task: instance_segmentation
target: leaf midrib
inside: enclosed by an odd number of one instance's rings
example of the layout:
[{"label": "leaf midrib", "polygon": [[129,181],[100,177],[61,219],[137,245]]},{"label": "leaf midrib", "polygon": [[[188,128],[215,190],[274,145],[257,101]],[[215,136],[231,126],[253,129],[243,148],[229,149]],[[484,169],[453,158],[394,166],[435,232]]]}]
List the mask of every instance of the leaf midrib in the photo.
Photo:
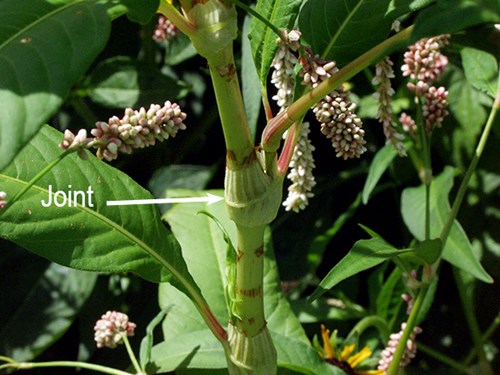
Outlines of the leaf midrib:
[{"label": "leaf midrib", "polygon": [[[143,241],[128,231],[124,228],[100,213],[83,206],[77,204],[72,208],[78,209],[104,223],[112,229],[116,230],[125,237],[148,253],[163,266],[168,269],[170,273],[180,281],[191,294],[193,296],[197,296],[198,294],[191,286],[191,285],[174,267],[157,252]],[[26,181],[3,174],[0,174],[0,177],[15,183],[22,185],[27,185]],[[30,190],[33,189],[48,194],[49,191],[37,185],[33,185]]]},{"label": "leaf midrib", "polygon": [[[337,31],[333,36],[326,48],[322,54],[322,58],[326,58],[329,54],[334,45],[338,38],[342,35],[344,30],[350,22],[350,21],[355,14],[359,9],[359,8],[364,2],[364,0],[360,0],[356,6],[350,11],[348,15],[340,26]],[[344,0],[344,2],[347,8],[347,5]]]}]

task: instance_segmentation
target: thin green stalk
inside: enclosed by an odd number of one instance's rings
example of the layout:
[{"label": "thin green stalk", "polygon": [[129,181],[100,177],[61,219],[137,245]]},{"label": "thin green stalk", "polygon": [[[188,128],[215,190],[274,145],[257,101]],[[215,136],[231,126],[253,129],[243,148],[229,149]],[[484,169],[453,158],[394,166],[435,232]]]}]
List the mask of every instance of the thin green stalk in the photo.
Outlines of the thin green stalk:
[{"label": "thin green stalk", "polygon": [[136,372],[136,375],[146,375],[145,371],[141,368],[128,339],[126,333],[122,333],[122,338],[128,354]]},{"label": "thin green stalk", "polygon": [[305,115],[307,111],[324,97],[336,88],[370,65],[378,61],[387,55],[395,49],[407,43],[413,29],[412,25],[392,37],[379,44],[354,60],[317,86],[302,96],[293,103],[285,110],[280,113],[270,121],[264,130],[262,137],[262,145],[264,150],[272,152],[278,148],[283,133],[295,122]]},{"label": "thin green stalk", "polygon": [[423,283],[416,298],[415,297],[414,305],[411,312],[406,324],[406,328],[404,330],[391,362],[387,371],[387,375],[397,375],[400,367],[400,364],[406,349],[406,344],[416,324],[416,320],[423,303],[426,294],[429,286],[427,283]]},{"label": "thin green stalk", "polygon": [[474,375],[476,373],[471,370],[466,366],[455,360],[441,353],[422,343],[418,343],[418,349],[429,356],[454,369],[464,374],[470,375]]},{"label": "thin green stalk", "polygon": [[455,267],[453,271],[454,278],[466,320],[475,350],[479,358],[479,366],[481,369],[481,373],[485,375],[493,375],[493,371],[486,357],[486,354],[483,348],[482,333],[479,326],[473,306],[471,303],[471,299],[468,295],[468,287],[464,282],[460,273]]},{"label": "thin green stalk", "polygon": [[[38,362],[40,363],[32,362],[24,362],[20,363],[10,360],[5,364],[0,366],[0,370],[4,369],[27,370],[38,368],[59,367],[64,367],[79,368],[86,369],[102,373],[113,375],[131,375],[131,373],[112,368],[105,366],[94,364],[82,362],[74,361],[60,361]],[[1,359],[6,360],[6,357],[2,357]]]},{"label": "thin green stalk", "polygon": [[[485,332],[481,338],[481,343],[483,344],[490,339],[491,336],[495,333],[496,333],[500,324],[500,313],[499,313],[492,322]],[[473,347],[469,354],[467,356],[464,362],[465,365],[469,365],[477,354],[477,348]]]}]

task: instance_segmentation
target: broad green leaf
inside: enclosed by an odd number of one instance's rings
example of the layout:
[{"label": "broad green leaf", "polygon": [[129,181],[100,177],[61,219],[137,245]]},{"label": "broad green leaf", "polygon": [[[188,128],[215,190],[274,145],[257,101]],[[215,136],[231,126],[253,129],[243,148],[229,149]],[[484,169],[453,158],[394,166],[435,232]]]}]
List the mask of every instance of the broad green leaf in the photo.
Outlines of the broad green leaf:
[{"label": "broad green leaf", "polygon": [[378,236],[368,240],[360,240],[355,243],[353,247],[345,257],[331,269],[329,273],[322,280],[317,288],[309,298],[312,301],[318,298],[328,290],[332,288],[340,282],[358,273],[373,267],[396,255],[402,254],[411,250],[401,250],[394,247]]},{"label": "broad green leaf", "polygon": [[494,56],[486,52],[472,48],[465,48],[461,50],[462,63],[464,68],[465,75],[469,83],[479,90],[481,90],[489,95],[493,98],[495,97],[497,89],[498,71],[498,61]]},{"label": "broad green leaf", "polygon": [[[456,267],[470,273],[480,280],[490,283],[493,281],[483,268],[478,258],[474,256],[471,244],[461,225],[455,220],[445,245],[442,256],[444,259]],[[432,181],[430,192],[430,238],[438,238],[450,212],[450,206],[448,200],[448,196],[453,185],[453,167],[446,167],[444,171]],[[423,241],[425,238],[425,186],[421,186],[414,188],[408,188],[403,191],[401,202],[403,220],[410,231],[418,240]]]},{"label": "broad green leaf", "polygon": [[31,0],[28,6],[16,0],[2,0],[0,4],[0,100],[3,110],[0,119],[0,171],[4,169],[19,151],[36,133],[43,124],[54,114],[68,94],[73,83],[77,81],[104,47],[108,38],[110,27],[110,20],[107,14],[107,7],[99,0],[82,1],[64,0]]},{"label": "broad green leaf", "polygon": [[500,23],[500,8],[497,0],[438,0],[437,4],[433,4],[418,14],[415,21],[415,27],[412,33],[411,39],[414,43],[421,38],[436,35],[453,33],[479,24],[488,23]]},{"label": "broad green leaf", "polygon": [[[203,295],[220,323],[225,326],[229,319],[225,301],[224,291],[226,282],[226,245],[220,230],[214,222],[204,215],[195,215],[198,211],[205,210],[216,217],[228,232],[232,242],[236,244],[236,232],[234,224],[228,219],[225,205],[215,204],[208,206],[200,204],[176,205],[166,213],[165,217],[181,244],[184,257],[194,278],[201,287]],[[183,366],[197,368],[216,368],[220,362],[225,364],[225,357],[219,343],[208,331],[192,303],[179,292],[167,284],[161,284],[159,292],[160,306],[174,305],[163,324],[163,332],[167,342],[175,343],[178,339],[192,338],[191,346],[186,344]],[[290,345],[299,345],[308,346],[309,342],[300,324],[294,315],[280,288],[280,283],[269,234],[267,234],[265,241],[264,293],[266,318],[272,335],[277,334],[288,338]],[[281,365],[288,367],[301,366],[297,358],[289,358],[287,354],[278,349],[278,358]],[[161,371],[169,371],[173,369],[159,357],[154,348],[152,358],[155,365],[162,364]],[[204,192],[180,191],[175,194],[195,196],[205,194]],[[208,361],[202,354],[213,350],[212,356]],[[197,336],[207,337],[207,341],[197,341]],[[222,191],[212,193],[221,195]],[[200,352],[200,360],[196,357]]]},{"label": "broad green leaf", "polygon": [[108,0],[111,4],[115,5],[110,9],[110,13],[114,14],[115,17],[120,15],[126,12],[128,17],[131,21],[140,23],[145,24],[150,21],[155,14],[159,6],[159,2],[164,0],[120,0],[118,1]]},{"label": "broad green leaf", "polygon": [[415,255],[419,257],[424,260],[427,264],[431,264],[437,261],[441,255],[442,251],[442,242],[440,238],[429,240],[425,240],[419,243],[415,248]]},{"label": "broad green leaf", "polygon": [[2,290],[0,297],[0,314],[2,315],[0,329],[0,353],[13,358],[17,361],[29,361],[33,359],[58,340],[67,330],[93,290],[97,274],[70,269],[41,259],[34,259],[28,253],[7,248],[3,249],[6,253],[1,263],[2,269],[7,270],[0,277],[0,283]]},{"label": "broad green leaf", "polygon": [[150,104],[154,103],[159,104],[163,104],[167,100],[174,100],[178,98],[180,93],[186,87],[171,78],[164,75],[155,67],[124,56],[120,56],[106,60],[99,64],[96,68],[87,78],[81,90],[82,93],[90,96],[93,101],[101,105],[112,108],[135,107],[144,106],[147,110]]},{"label": "broad green leaf", "polygon": [[387,169],[397,155],[397,152],[392,145],[386,145],[378,151],[373,160],[370,166],[367,178],[365,184],[363,188],[363,203],[367,204],[368,201],[371,194],[375,188],[383,174]]},{"label": "broad green leaf", "polygon": [[[106,200],[141,199],[151,199],[151,195],[123,173],[90,155],[87,161],[80,160],[75,153],[65,158],[34,185],[22,198],[0,214],[0,236],[50,260],[72,268],[103,272],[133,272],[146,279],[155,282],[170,282],[185,292],[196,295],[198,290],[185,265],[177,241],[161,222],[157,209],[152,206],[106,206]],[[59,157],[62,151],[57,145],[63,138],[61,133],[46,125],[0,176],[0,186],[11,198],[51,161]],[[91,202],[72,201],[71,207],[43,207],[41,201],[49,202],[49,185],[54,191],[93,191]]]},{"label": "broad green leaf", "polygon": [[247,37],[250,25],[251,17],[247,15],[244,21],[242,33],[243,34],[242,43],[241,72],[242,92],[245,105],[245,109],[252,138],[255,140],[257,128],[257,123],[260,114],[262,95],[261,96],[262,85],[259,79],[252,55],[252,51],[250,41]]},{"label": "broad green leaf", "polygon": [[[254,61],[261,83],[265,86],[269,70],[277,49],[276,41],[279,37],[260,20],[254,18],[250,26],[250,30],[248,36],[250,40]],[[275,26],[280,29],[290,30],[294,24],[296,15],[303,0],[258,0],[256,6],[255,10]]]},{"label": "broad green leaf", "polygon": [[462,71],[454,69],[450,77],[449,90],[449,106],[452,114],[460,125],[452,134],[452,151],[454,160],[460,161],[464,164],[469,161],[464,160],[464,155],[470,155],[476,147],[479,135],[487,118],[487,111],[481,103],[481,96],[488,100],[492,100],[487,95],[475,89],[466,79]]},{"label": "broad green leaf", "polygon": [[391,25],[395,18],[386,16],[391,0],[310,0],[302,7],[299,17],[299,29],[301,30],[303,39],[310,44],[314,52],[329,60],[335,60],[338,66],[342,67],[352,60],[384,40],[389,34]]}]

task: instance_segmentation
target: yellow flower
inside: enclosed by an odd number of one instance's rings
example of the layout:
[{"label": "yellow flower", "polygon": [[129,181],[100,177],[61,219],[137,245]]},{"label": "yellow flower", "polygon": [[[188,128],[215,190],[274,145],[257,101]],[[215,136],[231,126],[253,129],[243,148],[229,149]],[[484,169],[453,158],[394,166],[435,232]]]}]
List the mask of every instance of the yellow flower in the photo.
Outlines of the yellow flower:
[{"label": "yellow flower", "polygon": [[372,355],[372,351],[366,346],[355,354],[355,345],[353,344],[344,346],[339,355],[337,354],[330,341],[330,331],[323,325],[321,325],[323,345],[323,356],[326,362],[340,368],[348,374],[351,375],[383,375],[386,373],[382,370],[365,370],[357,369],[358,366]]}]

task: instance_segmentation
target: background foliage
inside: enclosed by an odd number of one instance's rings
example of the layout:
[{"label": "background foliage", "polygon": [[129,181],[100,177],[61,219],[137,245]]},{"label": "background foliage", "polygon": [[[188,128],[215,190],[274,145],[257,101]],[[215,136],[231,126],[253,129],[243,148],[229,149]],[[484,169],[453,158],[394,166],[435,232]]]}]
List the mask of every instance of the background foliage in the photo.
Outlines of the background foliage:
[{"label": "background foliage", "polygon": [[[150,365],[167,372],[186,365],[186,354],[193,354],[192,368],[201,363],[215,374],[224,364],[221,351],[187,299],[171,286],[147,283],[128,271],[157,282],[171,279],[129,241],[132,232],[179,267],[181,250],[191,273],[220,320],[226,319],[222,291],[225,244],[221,233],[207,217],[194,215],[201,206],[160,207],[167,230],[154,207],[105,212],[104,200],[149,197],[148,189],[158,197],[223,187],[225,149],[205,61],[195,56],[187,38],[180,36],[170,42],[157,43],[151,38],[156,22],[157,1],[67,1],[31,0],[29,10],[16,5],[16,0],[0,0],[0,103],[7,109],[0,118],[0,189],[14,191],[57,154],[58,133],[48,127],[38,131],[45,121],[57,130],[91,128],[96,120],[104,120],[128,106],[136,108],[168,99],[178,101],[188,114],[188,129],[174,140],[119,158],[111,168],[92,159],[86,162],[70,157],[20,203],[20,208],[0,218],[0,265],[0,353],[20,360],[81,359],[124,367],[129,362],[118,351],[94,350],[92,325],[108,308],[125,310],[140,327],[131,343],[138,348],[148,322],[157,314],[159,307],[172,309],[157,334],[152,358],[165,358]],[[387,332],[397,331],[404,313],[400,295],[404,290],[399,271],[388,263],[350,276],[312,303],[306,303],[319,281],[347,254],[357,240],[370,238],[358,223],[370,228],[396,248],[404,248],[421,235],[419,216],[419,180],[409,159],[387,154],[373,98],[372,68],[350,80],[370,144],[363,159],[346,162],[336,159],[329,141],[313,130],[316,165],[315,197],[306,211],[298,214],[282,211],[271,226],[266,281],[269,288],[269,319],[284,371],[326,371],[323,362],[300,357],[310,338],[319,333],[320,322],[339,330],[339,336],[345,336],[360,318],[376,315],[385,320]],[[498,65],[498,33],[489,22],[500,22],[495,0],[427,1],[309,1],[258,1],[256,9],[281,28],[298,24],[306,41],[322,56],[336,59],[340,67],[389,36],[391,22],[404,15],[416,23],[415,38],[431,34],[458,31],[445,51],[451,63],[440,83],[449,88],[450,115],[433,136],[433,168],[441,186],[434,194],[436,203],[444,206],[437,213],[448,210],[446,200],[456,192],[453,175],[467,166],[494,96]],[[494,319],[500,307],[495,285],[483,283],[499,277],[498,193],[500,184],[497,149],[499,131],[496,125],[458,218],[457,233],[460,254],[445,249],[445,259],[462,270],[444,264],[423,328],[420,341],[456,359],[468,356],[472,337],[466,329],[469,312],[484,331]],[[275,51],[273,33],[241,14],[242,36],[236,43],[238,68],[243,72],[242,80],[256,135],[261,133],[264,117],[260,108],[261,83],[267,85],[269,67]],[[98,215],[81,210],[36,211],[34,202],[45,194],[45,181],[57,182],[58,186],[96,186],[99,177],[101,193],[97,196]],[[78,265],[79,243],[97,241],[97,232],[106,238],[106,249],[93,244],[95,267]],[[455,373],[431,357],[422,353],[406,372],[438,371],[444,374]],[[412,110],[412,100],[400,75],[396,70],[395,111]],[[26,252],[19,244],[44,254],[59,263],[89,270],[110,263],[103,274],[68,269]],[[488,353],[495,354],[498,347],[493,340],[486,343]],[[392,54],[396,67],[401,65],[402,50]],[[365,331],[364,341],[376,340],[376,331]],[[29,215],[37,218],[36,225],[22,225]],[[30,235],[46,233],[45,241],[31,240]],[[137,263],[128,268],[129,255],[137,253]],[[208,209],[224,218],[222,205]],[[457,290],[457,277],[468,290]],[[75,256],[68,258],[67,248],[74,249]],[[204,272],[209,263],[215,272]],[[231,224],[223,222],[232,236]],[[177,370],[190,375],[195,370]],[[293,17],[302,5],[298,19]],[[500,366],[497,355],[493,364]]]}]

